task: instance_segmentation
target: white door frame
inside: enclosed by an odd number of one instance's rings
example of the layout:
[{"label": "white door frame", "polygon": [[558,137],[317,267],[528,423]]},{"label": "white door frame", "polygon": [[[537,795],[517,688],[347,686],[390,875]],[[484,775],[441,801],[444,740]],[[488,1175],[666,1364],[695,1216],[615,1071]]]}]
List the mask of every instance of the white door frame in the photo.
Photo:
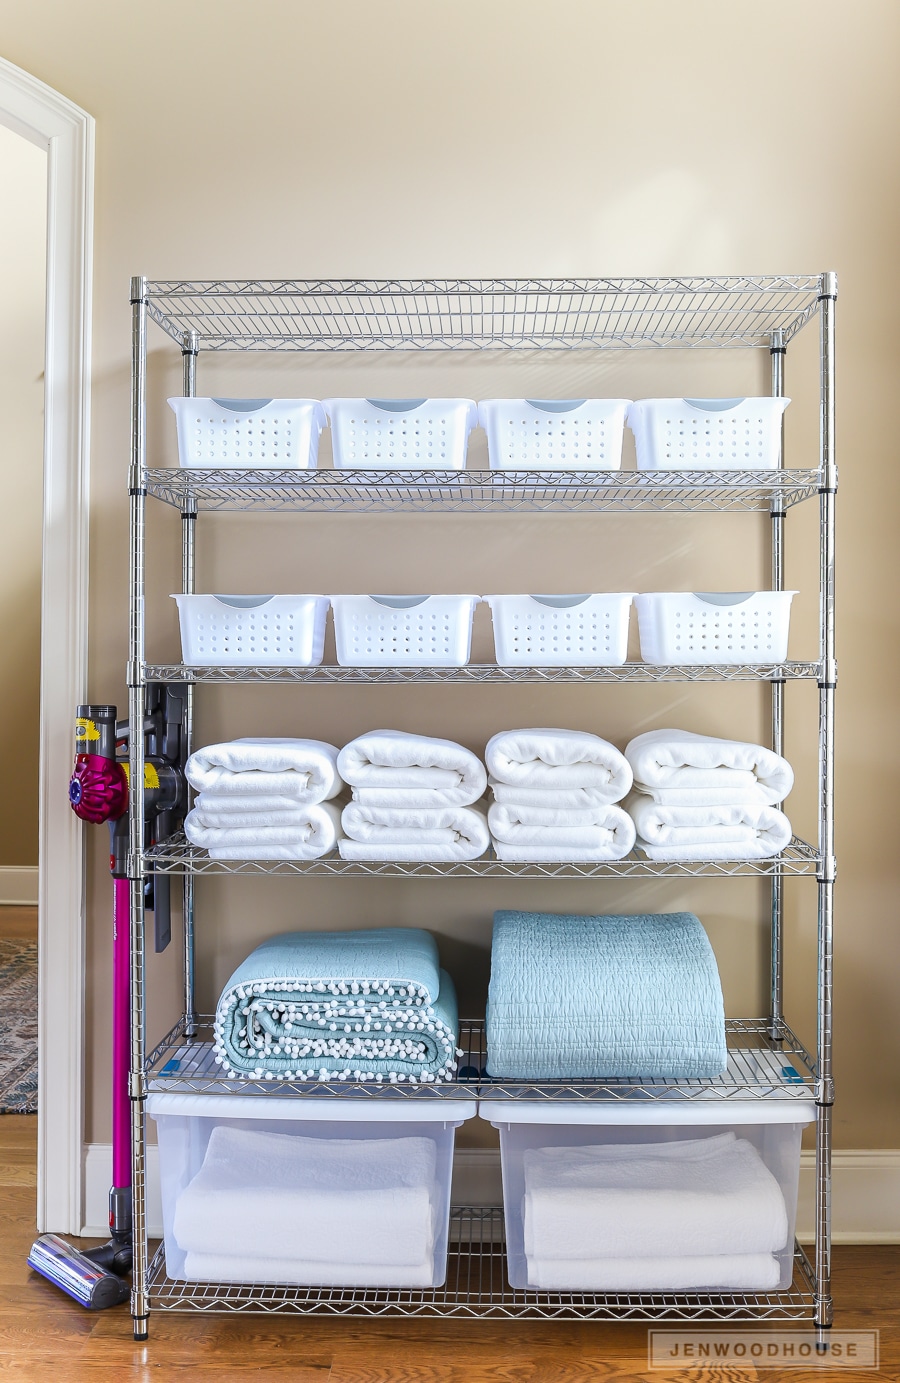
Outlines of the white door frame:
[{"label": "white door frame", "polygon": [[67,782],[71,771],[74,705],[86,699],[88,582],[90,367],[94,138],[94,119],[61,94],[0,57],[0,122],[48,152],[48,194],[41,656],[39,876],[39,1081],[37,1222],[39,1230],[77,1234],[82,1224],[85,920],[83,831],[67,804]]}]

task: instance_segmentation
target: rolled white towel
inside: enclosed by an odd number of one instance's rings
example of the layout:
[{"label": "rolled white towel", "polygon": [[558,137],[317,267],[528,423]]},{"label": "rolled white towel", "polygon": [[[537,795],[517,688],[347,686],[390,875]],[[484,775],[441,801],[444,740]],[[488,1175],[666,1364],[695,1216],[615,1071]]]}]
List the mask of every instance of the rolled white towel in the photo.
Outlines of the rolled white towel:
[{"label": "rolled white towel", "polygon": [[635,782],[642,790],[667,789],[711,789],[717,791],[731,789],[758,794],[756,800],[771,805],[781,802],[790,792],[794,782],[793,771],[785,759],[761,745],[716,738],[675,729],[662,729],[644,733],[632,739],[625,749],[625,755],[633,771]]},{"label": "rolled white towel", "polygon": [[214,792],[198,794],[191,814],[195,825],[216,829],[255,829],[261,827],[303,826],[309,821],[309,807],[289,797],[242,795],[219,795]]},{"label": "rolled white towel", "polygon": [[792,830],[788,818],[775,808],[764,804],[725,806],[663,806],[640,794],[632,793],[623,805],[633,819],[642,843],[662,848],[681,847],[734,846],[739,858],[741,849],[764,846],[767,853],[776,854],[791,842]]},{"label": "rolled white towel", "polygon": [[537,728],[501,732],[493,736],[486,746],[485,759],[489,775],[499,783],[518,787],[558,789],[589,788],[604,794],[606,803],[614,803],[624,797],[632,786],[632,773],[628,762],[616,747],[595,735],[581,731]]},{"label": "rolled white towel", "polygon": [[[433,809],[442,806],[466,806],[478,801],[487,786],[484,766],[474,753],[456,742],[390,730],[376,730],[358,737],[343,748],[338,757],[338,769],[345,781],[353,787],[355,799],[369,806],[377,806]],[[401,793],[403,800],[388,798],[387,793]]]},{"label": "rolled white towel", "polygon": [[340,793],[343,783],[337,767],[338,753],[336,746],[318,740],[278,738],[244,738],[206,746],[194,752],[187,761],[185,773],[189,783],[199,792],[213,792],[218,796],[232,795],[242,796],[253,795],[286,797],[303,804],[313,804],[333,799]]},{"label": "rolled white towel", "polygon": [[631,817],[618,806],[612,805],[581,812],[493,803],[489,808],[488,821],[498,859],[510,862],[558,863],[571,862],[603,862],[624,858],[634,846],[635,830]]},{"label": "rolled white towel", "polygon": [[335,849],[340,831],[340,807],[331,802],[306,805],[295,825],[277,826],[271,825],[237,826],[232,824],[215,827],[204,826],[198,819],[193,809],[184,820],[185,835],[191,843],[206,849],[212,859],[293,860],[310,860],[319,858]]},{"label": "rolled white towel", "polygon": [[608,792],[605,788],[582,787],[560,788],[529,787],[520,784],[512,785],[503,783],[489,775],[488,783],[496,803],[518,807],[531,807],[580,811],[589,811],[609,805]]},{"label": "rolled white towel", "polygon": [[414,811],[366,806],[352,802],[344,808],[342,820],[345,837],[338,842],[342,858],[350,860],[413,862],[419,861],[448,862],[478,858],[487,850],[490,840],[485,812],[475,807],[445,807],[435,811]]}]

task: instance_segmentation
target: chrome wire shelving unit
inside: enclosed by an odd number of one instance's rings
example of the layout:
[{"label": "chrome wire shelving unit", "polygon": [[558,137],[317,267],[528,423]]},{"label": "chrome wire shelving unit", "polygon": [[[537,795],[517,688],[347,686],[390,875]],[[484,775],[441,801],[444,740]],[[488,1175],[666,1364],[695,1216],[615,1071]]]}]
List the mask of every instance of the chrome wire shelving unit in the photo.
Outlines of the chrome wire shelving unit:
[{"label": "chrome wire shelving unit", "polygon": [[[188,282],[132,280],[132,444],[130,473],[130,641],[129,645],[130,803],[132,1110],[134,1246],[132,1309],[135,1337],[145,1339],[150,1308],[215,1313],[667,1321],[831,1321],[832,932],[835,867],[833,813],[835,465],[834,432],[834,274],[712,278],[544,280]],[[163,1250],[150,1259],[147,1237],[144,1102],[150,1090],[222,1095],[235,1092],[310,1097],[655,1101],[816,1100],[816,1239],[812,1261],[797,1245],[792,1288],[765,1294],[564,1294],[512,1290],[506,1278],[502,1210],[454,1207],[447,1282],[435,1290],[309,1288],[284,1285],[174,1282],[166,1277]],[[774,860],[653,863],[636,852],[624,860],[602,865],[511,865],[491,857],[455,864],[361,864],[332,857],[310,862],[216,861],[178,835],[144,851],[142,706],[149,681],[187,684],[185,736],[190,744],[195,685],[293,682],[301,685],[704,683],[752,680],[770,684],[773,749],[783,753],[785,686],[800,680],[818,685],[818,831],[815,845],[796,839]],[[211,1019],[195,1013],[193,878],[217,873],[404,878],[510,878],[751,877],[768,878],[771,892],[770,1011],[764,1018],[728,1021],[728,1072],[712,1081],[495,1081],[487,1073],[483,1024],[463,1023],[458,1078],[428,1086],[230,1080],[215,1061]],[[198,514],[263,510],[294,513],[661,513],[760,511],[771,517],[771,587],[784,589],[785,516],[794,505],[813,500],[819,506],[819,651],[815,661],[765,665],[683,667],[630,663],[618,668],[506,668],[488,664],[449,669],[318,667],[200,668],[146,661],[144,618],[145,519],[148,497],[177,509],[182,521],[182,591],[193,592]],[[378,476],[362,471],[186,470],[146,465],[147,332],[152,321],[182,350],[184,396],[194,396],[200,352],[506,351],[760,349],[770,354],[772,394],[783,395],[785,350],[806,325],[819,324],[820,448],[813,467],[756,472],[393,472]],[[183,877],[183,1017],[148,1055],[146,1037],[144,883],[154,871]],[[785,1021],[783,1007],[783,923],[785,878],[814,877],[818,895],[818,1020],[814,1051],[808,1052]]]}]

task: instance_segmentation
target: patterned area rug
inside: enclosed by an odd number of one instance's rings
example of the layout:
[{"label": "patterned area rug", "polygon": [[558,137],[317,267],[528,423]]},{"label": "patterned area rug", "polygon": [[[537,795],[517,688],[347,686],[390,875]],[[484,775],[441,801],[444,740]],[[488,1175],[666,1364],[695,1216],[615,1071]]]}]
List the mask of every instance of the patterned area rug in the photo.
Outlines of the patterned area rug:
[{"label": "patterned area rug", "polygon": [[38,1043],[37,1002],[37,941],[23,939],[0,939],[0,1084],[0,1113],[28,1114],[37,1112]]}]

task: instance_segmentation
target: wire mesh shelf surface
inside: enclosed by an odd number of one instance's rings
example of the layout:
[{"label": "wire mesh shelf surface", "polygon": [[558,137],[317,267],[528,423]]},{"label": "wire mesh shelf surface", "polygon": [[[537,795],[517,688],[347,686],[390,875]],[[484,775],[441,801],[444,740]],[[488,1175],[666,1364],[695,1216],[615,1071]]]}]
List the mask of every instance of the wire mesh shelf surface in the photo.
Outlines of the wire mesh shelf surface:
[{"label": "wire mesh shelf surface", "polygon": [[795,1246],[794,1279],[790,1290],[762,1294],[708,1293],[608,1294],[537,1292],[511,1288],[507,1279],[502,1209],[492,1207],[459,1207],[451,1209],[447,1278],[443,1286],[430,1289],[351,1288],[174,1281],[166,1276],[164,1252],[160,1246],[150,1266],[148,1282],[152,1309],[220,1314],[238,1313],[384,1317],[397,1316],[489,1318],[616,1320],[721,1320],[810,1320],[814,1305],[814,1275],[802,1248]]},{"label": "wire mesh shelf surface", "polygon": [[345,861],[336,853],[314,860],[212,860],[206,850],[190,844],[181,832],[147,850],[143,856],[144,871],[171,874],[290,874],[308,876],[358,876],[396,878],[574,878],[670,876],[729,877],[787,875],[815,875],[820,862],[816,848],[796,836],[781,854],[765,859],[697,861],[688,860],[652,861],[636,850],[621,860],[596,863],[511,863],[500,860],[491,852],[479,859],[448,862]]},{"label": "wire mesh shelf surface", "polygon": [[138,293],[147,303],[148,316],[181,345],[191,332],[200,350],[251,350],[336,351],[359,350],[586,349],[604,347],[767,347],[779,331],[785,344],[817,313],[820,296],[827,291],[826,276],[818,275],[600,279],[208,281],[139,281]]},{"label": "wire mesh shelf surface", "polygon": [[706,1079],[651,1079],[526,1081],[490,1077],[486,1072],[487,1054],[484,1021],[466,1020],[460,1023],[458,1071],[454,1080],[419,1085],[344,1081],[287,1081],[227,1076],[215,1059],[212,1016],[196,1018],[193,1035],[188,1039],[183,1018],[162,1040],[147,1059],[148,1089],[172,1093],[277,1095],[304,1098],[342,1097],[428,1100],[481,1098],[541,1101],[601,1100],[606,1101],[728,1101],[750,1099],[810,1100],[817,1080],[813,1059],[786,1024],[763,1019],[727,1020],[728,1068],[722,1076]]},{"label": "wire mesh shelf surface", "polygon": [[300,512],[468,511],[489,513],[550,510],[585,514],[591,510],[680,512],[738,510],[781,512],[820,493],[821,475],[817,469],[710,472],[706,471],[649,471],[580,472],[568,471],[384,471],[228,469],[224,470],[165,467],[144,469],[143,481],[147,494],[186,512],[266,510]]},{"label": "wire mesh shelf surface", "polygon": [[358,685],[467,683],[507,685],[517,683],[559,684],[584,683],[654,683],[672,681],[700,682],[817,680],[821,674],[821,663],[791,661],[779,664],[654,665],[638,662],[609,667],[536,667],[471,664],[460,667],[358,667],[323,665],[309,667],[241,666],[203,666],[179,664],[146,664],[141,671],[146,682],[190,683],[297,682],[307,684],[349,684]]}]

